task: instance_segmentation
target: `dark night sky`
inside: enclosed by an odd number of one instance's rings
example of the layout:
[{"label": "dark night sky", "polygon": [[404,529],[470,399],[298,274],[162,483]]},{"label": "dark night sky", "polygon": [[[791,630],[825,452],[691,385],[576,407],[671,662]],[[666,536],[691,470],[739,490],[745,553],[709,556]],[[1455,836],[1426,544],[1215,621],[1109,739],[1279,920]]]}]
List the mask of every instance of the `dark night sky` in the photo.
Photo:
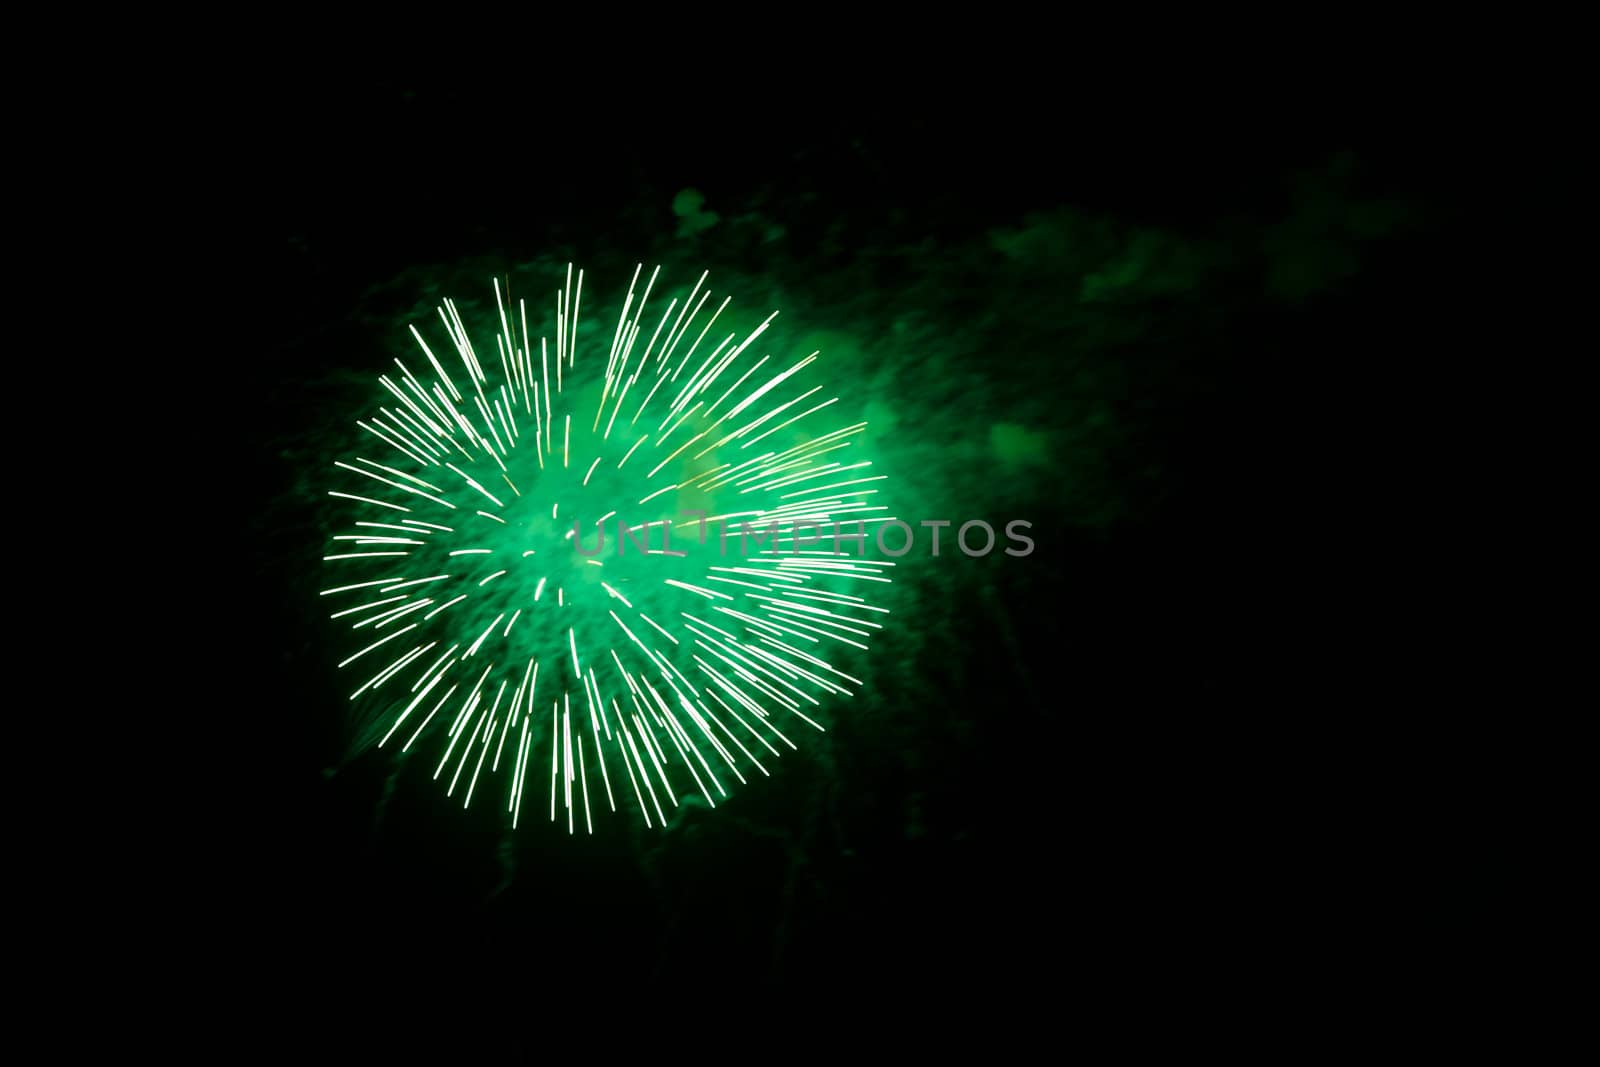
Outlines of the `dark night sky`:
[{"label": "dark night sky", "polygon": [[[250,465],[256,631],[230,642],[230,719],[269,717],[287,726],[236,745],[248,774],[235,806],[193,826],[207,868],[194,911],[243,957],[314,962],[336,976],[342,962],[476,960],[490,973],[512,957],[562,960],[533,983],[593,976],[764,982],[960,999],[1026,987],[1047,1001],[1086,984],[1110,991],[1158,972],[1199,976],[1246,955],[1290,965],[1372,918],[1443,947],[1486,939],[1508,862],[1476,713],[1450,718],[1407,686],[1356,685],[1356,660],[1405,660],[1403,623],[1352,595],[1375,525],[1414,563],[1411,595],[1459,595],[1425,550],[1417,500],[1377,493],[1382,510],[1328,466],[1368,460],[1391,415],[1332,422],[1346,438],[1329,440],[1320,419],[1351,396],[1411,396],[1449,347],[1473,340],[1459,304],[1483,293],[1462,229],[1449,140],[1382,133],[1306,99],[1298,120],[1189,92],[1114,109],[1037,65],[1003,86],[799,92],[785,77],[757,77],[728,94],[715,77],[633,94],[651,106],[635,113],[582,89],[564,114],[559,89],[518,107],[518,81],[313,79],[249,94],[234,121],[250,134],[227,159],[240,184],[238,300],[254,308],[239,384],[249,407],[239,448]],[[1205,280],[1227,304],[1222,328],[1162,335],[1163,296],[1128,312],[1161,337],[1160,354],[1132,382],[1162,397],[1124,464],[1164,463],[1167,487],[1108,525],[1063,534],[1046,581],[1009,577],[970,598],[999,597],[1019,668],[995,669],[976,635],[964,676],[927,715],[948,727],[916,741],[917,764],[853,768],[868,797],[846,817],[848,850],[824,832],[797,865],[781,845],[711,831],[641,862],[627,850],[554,841],[552,853],[519,855],[515,884],[502,887],[497,840],[400,807],[398,839],[370,831],[383,769],[365,761],[330,779],[338,731],[304,712],[327,706],[328,664],[278,654],[311,644],[286,544],[298,530],[264,518],[296,483],[279,447],[330,414],[296,400],[294,383],[348,352],[371,353],[370,290],[412,267],[483,256],[515,263],[548,252],[581,260],[602,233],[606,252],[674,223],[666,206],[689,186],[727,217],[745,205],[785,221],[787,276],[850,276],[871,249],[930,237],[939,248],[980,248],[987,233],[1058,208],[1233,253],[1226,281]],[[1405,203],[1405,222],[1368,241],[1310,297],[1287,301],[1266,295],[1263,235],[1295,211],[1295,179],[1342,157],[1356,161],[1349,198]],[[1382,860],[1350,861],[1338,811],[1370,815],[1393,799]],[[1020,773],[1015,728],[996,709],[1024,704],[1030,744],[1062,753],[1051,771]],[[1068,661],[1074,678],[1060,701],[1038,698],[1038,681]],[[1046,479],[1017,506],[1060,517],[1060,496]],[[1319,267],[1344,252],[1311,236],[1289,254]],[[779,839],[798,833],[780,806],[760,812]],[[929,808],[918,834],[906,831],[906,791]],[[884,292],[927,282],[886,268]],[[1435,657],[1437,630],[1413,654]],[[981,774],[1007,777],[999,799]]]}]

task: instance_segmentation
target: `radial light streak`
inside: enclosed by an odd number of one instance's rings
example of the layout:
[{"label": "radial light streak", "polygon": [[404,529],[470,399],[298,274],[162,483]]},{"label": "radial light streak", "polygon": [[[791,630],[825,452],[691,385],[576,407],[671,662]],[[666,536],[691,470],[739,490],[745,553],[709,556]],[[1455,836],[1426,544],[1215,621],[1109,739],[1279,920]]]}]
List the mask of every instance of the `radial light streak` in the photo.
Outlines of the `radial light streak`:
[{"label": "radial light streak", "polygon": [[[650,309],[659,269],[639,292],[641,264],[610,328],[581,317],[584,274],[571,268],[554,295],[554,323],[535,351],[525,301],[494,280],[494,352],[481,359],[454,300],[437,309],[447,343],[433,345],[416,325],[410,331],[421,352],[378,380],[396,405],[356,423],[371,454],[335,463],[348,484],[329,493],[352,532],[333,535],[330,618],[347,621],[362,646],[338,665],[363,664],[350,700],[372,701],[384,747],[406,736],[402,752],[421,742],[440,749],[433,776],[466,806],[491,791],[515,828],[538,760],[550,760],[549,821],[592,833],[596,818],[616,812],[662,829],[689,796],[716,808],[751,767],[762,775],[796,727],[823,728],[811,713],[863,684],[829,660],[859,654],[890,613],[863,594],[889,579],[891,563],[866,559],[853,535],[888,519],[872,499],[883,481],[850,447],[866,424],[817,426],[815,417],[836,402],[799,382],[819,353],[788,360],[750,350],[775,321],[776,311],[742,336],[723,321],[730,299],[712,305],[706,274],[658,315]],[[837,554],[826,547],[834,523],[845,523]]]}]

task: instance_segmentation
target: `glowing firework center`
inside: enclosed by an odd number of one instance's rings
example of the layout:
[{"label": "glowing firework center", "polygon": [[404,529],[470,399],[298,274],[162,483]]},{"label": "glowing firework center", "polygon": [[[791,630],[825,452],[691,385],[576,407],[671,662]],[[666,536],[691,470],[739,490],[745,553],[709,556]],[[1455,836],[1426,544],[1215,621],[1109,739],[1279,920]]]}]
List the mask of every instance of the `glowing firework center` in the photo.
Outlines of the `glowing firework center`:
[{"label": "glowing firework center", "polygon": [[876,501],[884,478],[850,450],[865,424],[838,425],[828,409],[837,401],[804,381],[816,353],[783,361],[757,348],[773,317],[745,333],[716,328],[730,300],[713,306],[704,278],[657,312],[656,271],[642,287],[636,270],[606,351],[577,344],[584,276],[568,269],[547,337],[529,333],[529,307],[496,285],[495,351],[476,348],[453,301],[438,309],[443,340],[411,328],[419,349],[380,380],[386,393],[375,413],[358,421],[372,448],[338,463],[350,484],[334,492],[342,527],[328,553],[330,615],[352,627],[352,649],[338,666],[353,675],[351,700],[371,701],[380,719],[381,745],[429,754],[433,775],[453,799],[501,804],[515,826],[530,805],[574,831],[613,811],[663,827],[682,798],[697,796],[713,806],[819,724],[817,710],[861,684],[838,664],[864,649],[889,612],[871,602],[894,563],[865,558],[874,524],[893,520]]}]

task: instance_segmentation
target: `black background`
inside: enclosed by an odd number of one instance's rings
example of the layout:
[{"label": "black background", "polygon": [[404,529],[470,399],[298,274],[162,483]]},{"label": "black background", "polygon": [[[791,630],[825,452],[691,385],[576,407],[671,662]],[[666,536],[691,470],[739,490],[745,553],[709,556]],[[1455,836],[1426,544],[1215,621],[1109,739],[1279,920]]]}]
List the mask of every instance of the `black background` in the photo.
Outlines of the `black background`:
[{"label": "black background", "polygon": [[[1488,678],[1473,707],[1448,706],[1422,676],[1460,668],[1445,618],[1462,595],[1421,517],[1457,476],[1439,471],[1421,492],[1395,491],[1421,463],[1385,449],[1450,354],[1487,343],[1463,309],[1485,298],[1479,231],[1461,224],[1469,150],[1442,125],[1421,138],[1407,121],[1373,122],[1288,86],[1274,104],[1173,90],[1146,104],[1110,106],[1111,87],[1061,85],[1035,63],[1005,79],[973,83],[899,71],[875,92],[762,77],[722,95],[696,83],[626,130],[630,152],[617,153],[616,102],[577,91],[564,133],[570,168],[547,168],[537,141],[501,146],[522,83],[513,77],[301,78],[264,83],[241,97],[230,124],[247,132],[222,162],[238,192],[227,237],[246,360],[235,367],[244,418],[223,428],[251,529],[250,613],[205,664],[225,738],[204,777],[222,784],[216,804],[185,810],[183,848],[197,872],[181,905],[225,960],[335,982],[381,962],[452,975],[516,973],[530,988],[784,986],[895,998],[1098,995],[1177,982],[1195,990],[1223,973],[1330,969],[1354,935],[1424,959],[1475,951],[1506,936],[1499,904],[1510,875],[1507,754],[1485,741],[1493,711]],[[1179,471],[1161,504],[1099,535],[1062,534],[1049,580],[1001,584],[1021,669],[969,670],[945,698],[971,721],[959,739],[929,742],[936,761],[915,783],[952,830],[912,838],[898,816],[856,815],[847,850],[819,850],[792,875],[783,846],[716,835],[651,860],[578,843],[557,857],[519,856],[515,882],[502,886],[494,838],[454,835],[442,819],[405,847],[375,845],[370,820],[383,773],[367,763],[327,777],[339,757],[337,730],[294,713],[324,700],[329,671],[280,654],[307,641],[284,591],[304,585],[263,513],[291,484],[274,444],[325,413],[292,408],[293,359],[320,359],[360,328],[348,318],[368,288],[414,265],[490,253],[509,259],[576,247],[631,209],[658,210],[687,185],[726,205],[758,189],[817,194],[818,215],[851,227],[898,209],[906,225],[955,240],[1054,206],[1178,229],[1281,212],[1286,176],[1352,152],[1378,189],[1426,207],[1424,220],[1310,308],[1262,307],[1192,353],[1202,370],[1149,444]],[[792,247],[824,273],[838,252],[812,218],[789,219]],[[1075,665],[1068,701],[1040,695],[1037,681],[1066,656]],[[1050,773],[1013,774],[1020,745],[1060,753]],[[878,780],[867,802],[898,812],[907,782]],[[1025,707],[1027,739],[984,708]],[[1056,506],[1047,485],[1028,505],[1045,523]],[[264,731],[228,729],[242,721],[282,724]],[[555,111],[560,90],[531,94]]]}]

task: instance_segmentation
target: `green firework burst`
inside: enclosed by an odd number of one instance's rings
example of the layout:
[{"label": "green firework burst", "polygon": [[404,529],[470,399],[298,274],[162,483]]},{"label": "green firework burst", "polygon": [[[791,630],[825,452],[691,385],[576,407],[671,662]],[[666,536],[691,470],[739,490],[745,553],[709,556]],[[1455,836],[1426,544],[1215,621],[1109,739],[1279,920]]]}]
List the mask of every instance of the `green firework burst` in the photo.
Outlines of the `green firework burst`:
[{"label": "green firework burst", "polygon": [[639,289],[642,266],[635,271],[601,366],[599,344],[579,345],[584,273],[571,271],[554,295],[553,336],[531,337],[526,304],[496,282],[495,354],[478,351],[453,300],[437,309],[453,359],[413,325],[420,356],[379,379],[390,401],[359,422],[373,449],[337,462],[351,484],[333,491],[342,528],[323,560],[338,578],[324,593],[356,639],[339,667],[360,675],[350,699],[371,704],[381,745],[437,753],[432,776],[462,805],[492,795],[516,825],[528,805],[590,832],[599,812],[632,813],[650,827],[664,826],[681,799],[697,796],[712,806],[814,727],[824,702],[848,697],[861,680],[841,670],[842,655],[861,656],[889,613],[870,599],[889,580],[893,563],[865,558],[874,525],[894,519],[877,500],[885,479],[850,449],[867,424],[833,425],[821,385],[805,389],[804,374],[820,353],[782,362],[753,349],[777,313],[742,335],[715,329],[730,299],[712,309],[705,275],[657,316],[649,307],[660,269]]}]

